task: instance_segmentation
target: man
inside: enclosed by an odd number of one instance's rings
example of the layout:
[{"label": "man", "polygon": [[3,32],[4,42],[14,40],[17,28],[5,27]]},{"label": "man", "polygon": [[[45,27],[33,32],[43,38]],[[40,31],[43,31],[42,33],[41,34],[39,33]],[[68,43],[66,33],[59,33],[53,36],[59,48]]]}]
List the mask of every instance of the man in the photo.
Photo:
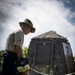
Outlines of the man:
[{"label": "man", "polygon": [[34,28],[32,23],[29,19],[25,19],[24,22],[19,22],[19,24],[22,30],[19,30],[15,31],[9,35],[8,39],[7,40],[5,49],[6,51],[3,56],[4,58],[2,72],[3,70],[3,75],[18,75],[17,72],[15,65],[15,61],[18,59],[23,58],[22,46],[24,41],[24,33],[26,35],[30,33],[30,32],[33,33],[35,32],[35,28]]}]

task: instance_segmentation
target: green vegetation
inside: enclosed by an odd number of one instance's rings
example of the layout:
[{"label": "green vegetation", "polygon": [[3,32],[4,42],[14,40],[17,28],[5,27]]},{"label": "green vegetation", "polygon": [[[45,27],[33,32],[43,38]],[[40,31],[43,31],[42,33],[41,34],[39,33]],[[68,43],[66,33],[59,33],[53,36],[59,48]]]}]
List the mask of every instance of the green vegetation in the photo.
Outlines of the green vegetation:
[{"label": "green vegetation", "polygon": [[23,53],[24,57],[27,57],[28,51],[28,49],[29,48],[25,47],[21,50],[23,50]]},{"label": "green vegetation", "polygon": [[3,59],[3,56],[4,50],[1,50],[0,53],[0,66],[1,68],[1,63]]},{"label": "green vegetation", "polygon": [[1,50],[0,53],[0,75],[2,75],[2,69],[1,71],[2,67],[2,63],[3,57],[4,50]]},{"label": "green vegetation", "polygon": [[73,57],[74,59],[75,61],[75,56]]}]

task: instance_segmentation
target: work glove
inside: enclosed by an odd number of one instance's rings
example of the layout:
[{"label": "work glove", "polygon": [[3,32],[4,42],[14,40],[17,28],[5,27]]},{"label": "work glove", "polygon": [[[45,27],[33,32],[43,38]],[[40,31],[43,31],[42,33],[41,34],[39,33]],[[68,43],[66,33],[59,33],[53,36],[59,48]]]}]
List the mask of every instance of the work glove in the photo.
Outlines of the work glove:
[{"label": "work glove", "polygon": [[16,64],[17,70],[19,73],[22,73],[22,75],[28,75],[30,68],[29,63],[27,59],[28,58],[21,58],[17,60],[15,64]]},{"label": "work glove", "polygon": [[17,67],[18,72],[20,72],[20,73],[28,75],[29,73],[30,68],[29,64],[26,65],[22,67],[22,66]]}]

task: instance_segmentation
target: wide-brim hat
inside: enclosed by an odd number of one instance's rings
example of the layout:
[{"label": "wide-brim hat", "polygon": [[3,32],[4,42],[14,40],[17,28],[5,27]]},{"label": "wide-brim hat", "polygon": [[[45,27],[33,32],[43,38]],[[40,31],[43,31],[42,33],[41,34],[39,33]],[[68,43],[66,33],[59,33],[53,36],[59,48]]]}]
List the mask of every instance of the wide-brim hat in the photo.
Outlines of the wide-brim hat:
[{"label": "wide-brim hat", "polygon": [[29,32],[34,33],[36,29],[33,27],[33,23],[28,19],[25,19],[24,22],[19,22],[20,26],[23,24],[27,25],[31,27],[31,31]]}]

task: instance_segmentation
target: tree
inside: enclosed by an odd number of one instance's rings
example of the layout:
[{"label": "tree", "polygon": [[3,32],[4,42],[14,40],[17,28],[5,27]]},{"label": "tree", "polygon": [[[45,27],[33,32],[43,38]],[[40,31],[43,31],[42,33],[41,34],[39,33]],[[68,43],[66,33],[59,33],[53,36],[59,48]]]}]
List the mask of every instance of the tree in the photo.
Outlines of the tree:
[{"label": "tree", "polygon": [[1,67],[1,63],[3,59],[4,50],[1,50],[0,53],[0,65]]},{"label": "tree", "polygon": [[4,60],[3,59],[4,50],[0,50],[0,60]]},{"label": "tree", "polygon": [[2,62],[3,58],[4,50],[0,50],[0,75],[2,75]]},{"label": "tree", "polygon": [[75,61],[75,56],[73,57],[74,59]]},{"label": "tree", "polygon": [[23,50],[23,53],[24,57],[27,57],[28,51],[28,49],[29,48],[25,47],[21,50]]}]

